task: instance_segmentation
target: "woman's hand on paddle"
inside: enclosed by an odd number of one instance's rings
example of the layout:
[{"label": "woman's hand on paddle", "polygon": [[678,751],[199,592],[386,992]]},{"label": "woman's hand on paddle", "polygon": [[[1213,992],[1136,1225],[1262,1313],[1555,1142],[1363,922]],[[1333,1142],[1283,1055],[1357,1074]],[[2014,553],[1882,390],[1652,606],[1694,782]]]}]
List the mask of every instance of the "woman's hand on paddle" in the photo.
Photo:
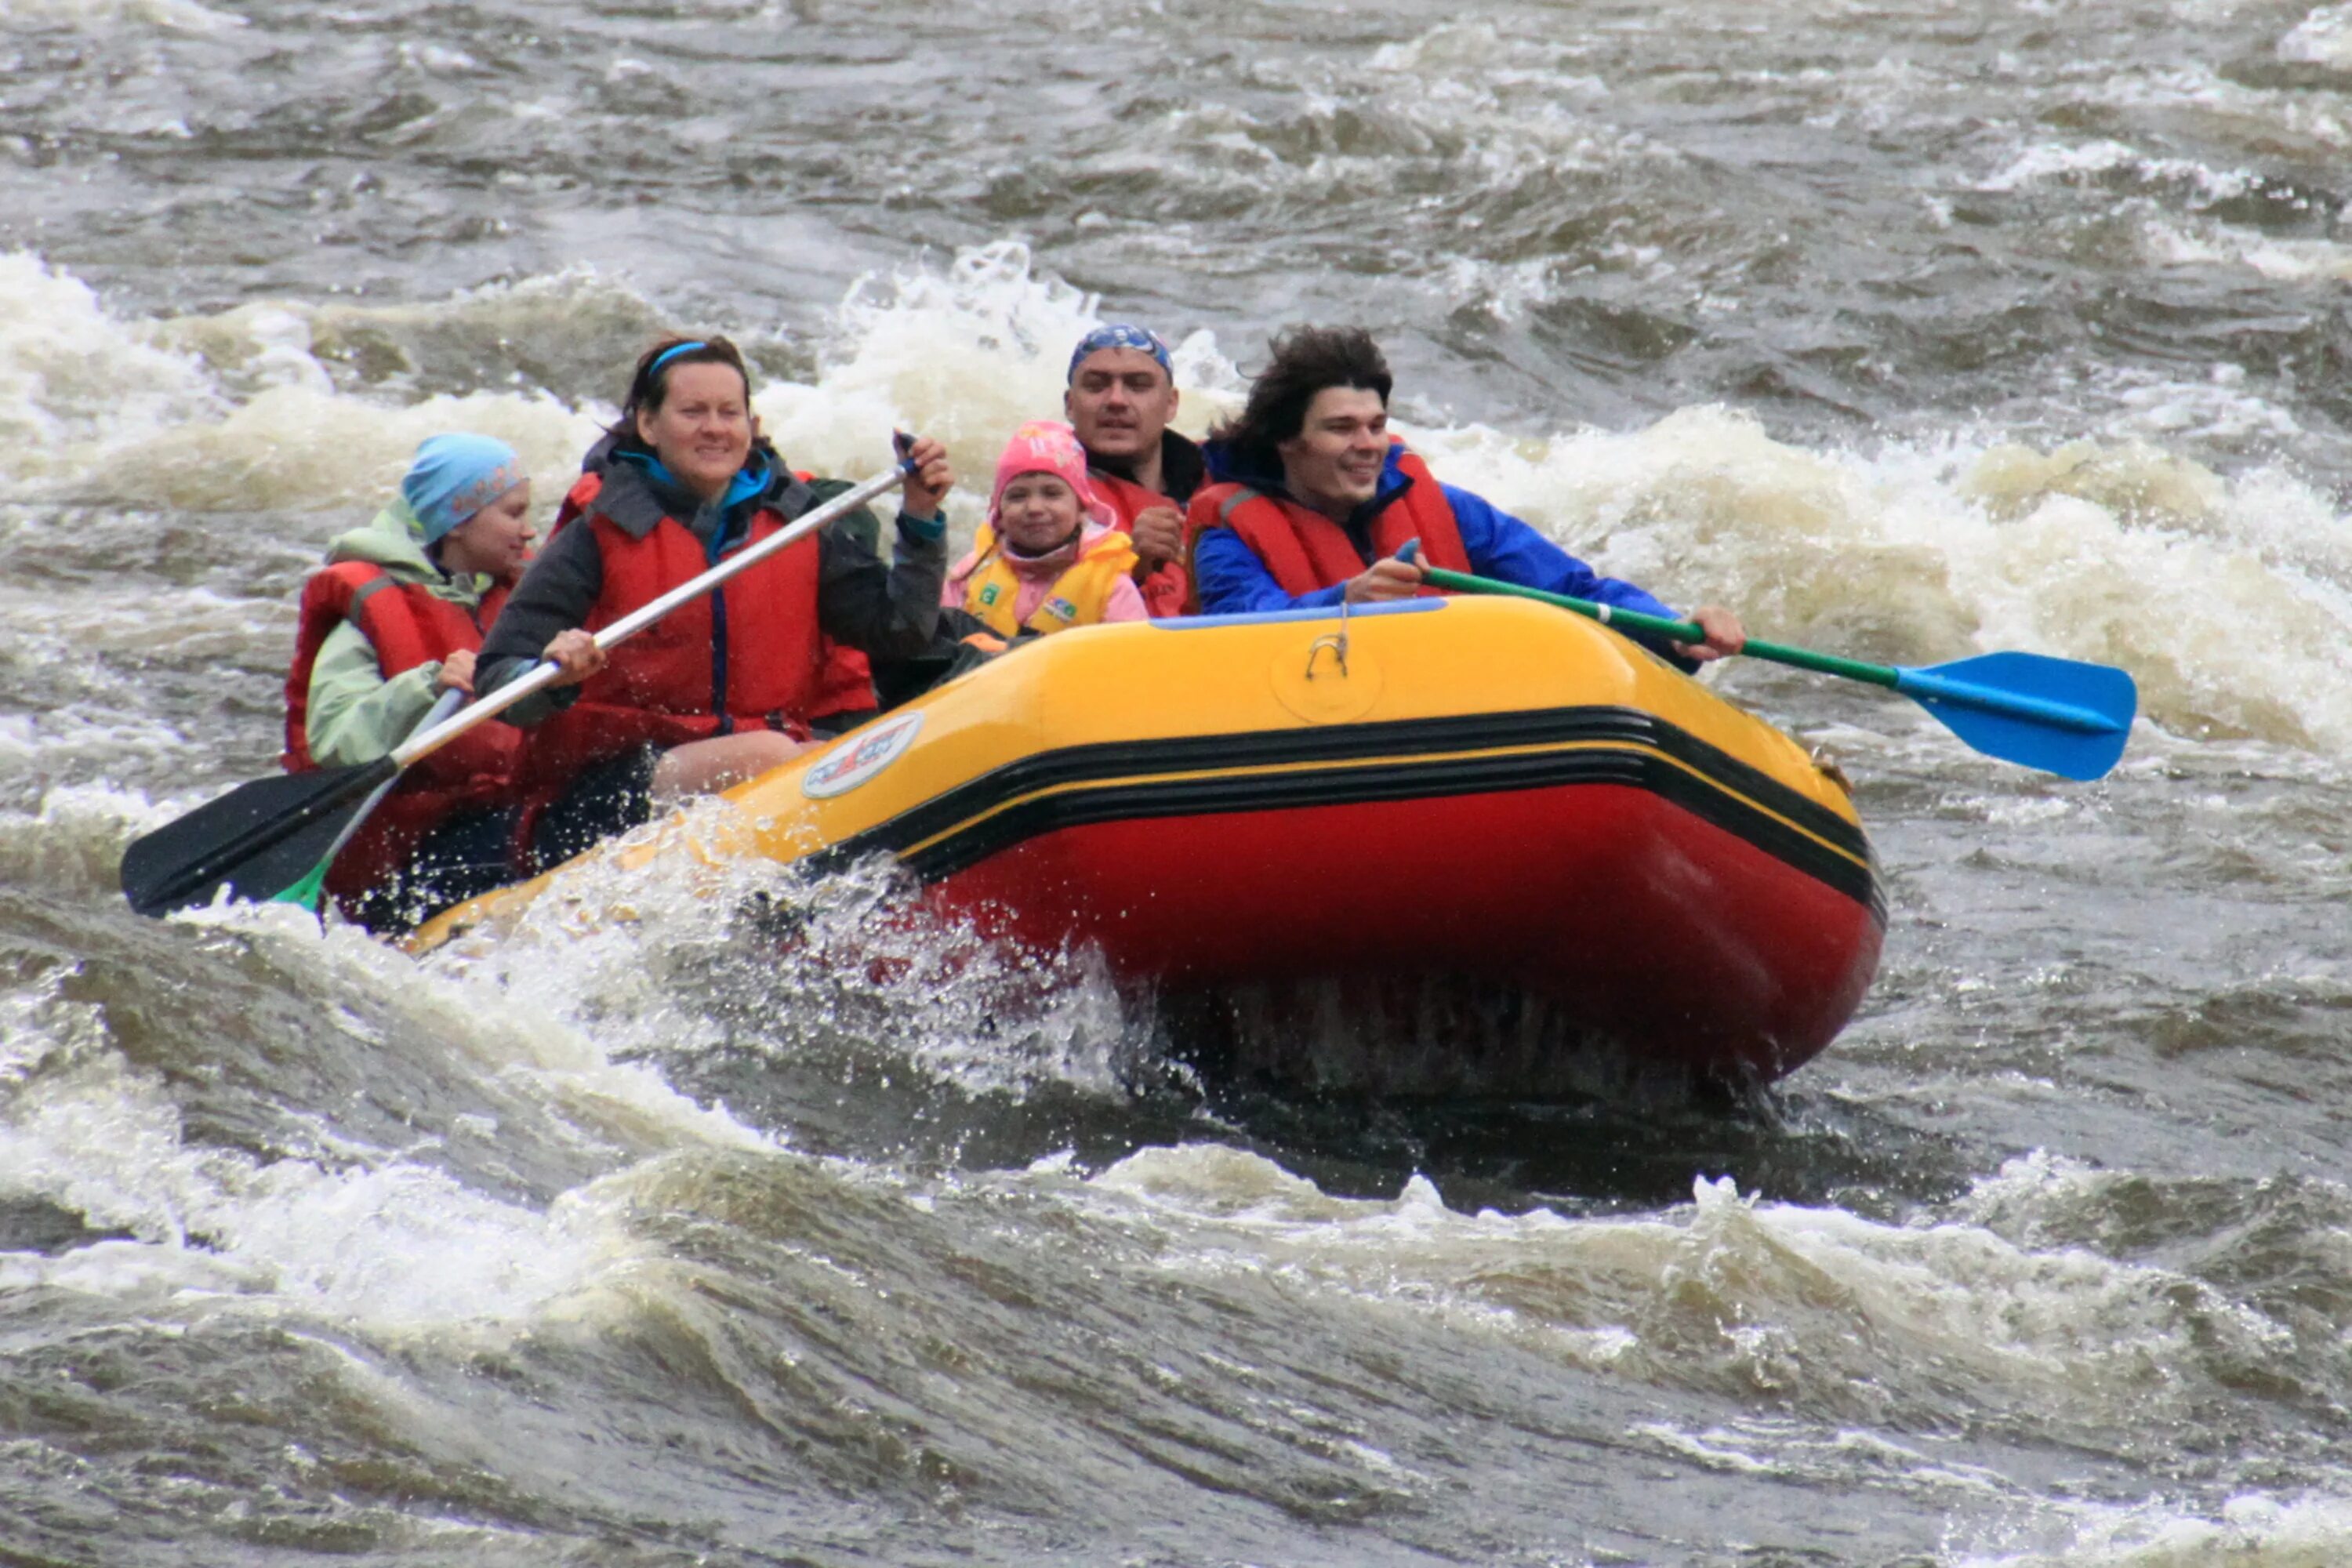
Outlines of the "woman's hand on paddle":
[{"label": "woman's hand on paddle", "polygon": [[561,667],[560,677],[550,684],[554,688],[580,683],[603,670],[607,663],[606,653],[585,630],[574,627],[560,632],[544,648],[541,658]]},{"label": "woman's hand on paddle", "polygon": [[1346,584],[1343,597],[1349,604],[1387,602],[1416,595],[1426,583],[1421,564],[1389,556],[1378,562]]},{"label": "woman's hand on paddle", "polygon": [[1745,643],[1744,627],[1736,614],[1723,606],[1706,605],[1695,610],[1691,618],[1706,632],[1705,641],[1695,644],[1674,644],[1675,649],[1682,657],[1702,663],[1740,652]]},{"label": "woman's hand on paddle", "polygon": [[941,500],[955,480],[944,446],[935,439],[927,437],[915,440],[908,449],[908,458],[915,468],[903,484],[901,507],[907,515],[923,521],[939,515]]},{"label": "woman's hand on paddle", "polygon": [[461,649],[452,652],[443,658],[435,684],[438,690],[459,692],[470,698],[474,693],[474,681],[476,657],[475,652]]}]

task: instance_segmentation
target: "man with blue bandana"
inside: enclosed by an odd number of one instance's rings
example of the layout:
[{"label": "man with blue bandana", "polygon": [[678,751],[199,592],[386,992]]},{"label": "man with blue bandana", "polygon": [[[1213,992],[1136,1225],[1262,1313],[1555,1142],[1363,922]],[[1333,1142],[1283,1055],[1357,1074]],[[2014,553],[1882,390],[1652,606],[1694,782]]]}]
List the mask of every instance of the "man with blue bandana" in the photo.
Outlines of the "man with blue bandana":
[{"label": "man with blue bandana", "polygon": [[1114,323],[1090,331],[1076,346],[1069,363],[1064,411],[1087,456],[1090,478],[1134,542],[1139,563],[1135,575],[1152,616],[1183,614],[1191,595],[1184,557],[1183,508],[1205,473],[1198,447],[1168,427],[1179,405],[1170,350],[1157,333],[1132,324]]}]

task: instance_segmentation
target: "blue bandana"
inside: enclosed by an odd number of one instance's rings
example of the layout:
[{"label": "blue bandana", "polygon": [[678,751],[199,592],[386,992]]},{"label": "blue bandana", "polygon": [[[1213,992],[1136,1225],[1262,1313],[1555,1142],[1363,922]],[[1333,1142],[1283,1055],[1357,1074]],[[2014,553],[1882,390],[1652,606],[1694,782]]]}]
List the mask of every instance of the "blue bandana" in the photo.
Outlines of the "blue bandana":
[{"label": "blue bandana", "polygon": [[472,434],[445,434],[429,437],[419,446],[414,461],[402,484],[403,494],[422,526],[425,542],[434,544],[480,510],[528,479],[528,472],[511,447],[494,438]]},{"label": "blue bandana", "polygon": [[1113,323],[1096,328],[1081,339],[1071,356],[1066,379],[1074,381],[1079,366],[1091,354],[1105,349],[1118,348],[1136,350],[1150,354],[1169,375],[1172,384],[1173,375],[1171,353],[1165,342],[1157,334],[1145,328],[1123,323]]}]

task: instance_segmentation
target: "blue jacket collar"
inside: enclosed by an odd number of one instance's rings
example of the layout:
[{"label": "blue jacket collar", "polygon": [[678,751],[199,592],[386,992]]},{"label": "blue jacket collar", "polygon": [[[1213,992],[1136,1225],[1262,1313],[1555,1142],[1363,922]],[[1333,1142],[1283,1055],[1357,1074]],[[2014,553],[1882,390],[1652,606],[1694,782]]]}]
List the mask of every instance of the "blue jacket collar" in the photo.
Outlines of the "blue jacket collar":
[{"label": "blue jacket collar", "polygon": [[596,510],[634,537],[646,537],[664,516],[674,517],[712,548],[721,548],[740,535],[749,517],[762,506],[772,506],[787,516],[795,516],[815,503],[815,494],[794,477],[770,446],[761,441],[719,505],[703,506],[678,486],[654,455],[637,444],[608,437],[593,447],[583,461],[583,471],[604,474],[605,487],[597,499]]},{"label": "blue jacket collar", "polygon": [[[740,470],[733,478],[718,508],[723,512],[730,512],[747,500],[765,494],[771,486],[775,469],[765,453],[755,447]],[[692,503],[691,494],[653,453],[624,447],[612,454],[616,460],[640,467],[672,499]],[[688,513],[700,507],[689,503]]]}]

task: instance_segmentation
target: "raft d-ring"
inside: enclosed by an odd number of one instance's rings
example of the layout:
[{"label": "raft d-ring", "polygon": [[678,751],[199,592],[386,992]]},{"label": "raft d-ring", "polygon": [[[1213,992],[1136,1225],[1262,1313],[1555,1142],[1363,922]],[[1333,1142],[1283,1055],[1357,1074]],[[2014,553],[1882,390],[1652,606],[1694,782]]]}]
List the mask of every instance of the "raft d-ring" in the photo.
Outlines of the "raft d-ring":
[{"label": "raft d-ring", "polygon": [[1305,671],[1305,679],[1310,681],[1316,679],[1316,667],[1319,654],[1328,647],[1333,652],[1340,679],[1347,679],[1349,672],[1349,624],[1350,606],[1344,595],[1339,605],[1339,627],[1337,633],[1325,635],[1310,644]]}]

